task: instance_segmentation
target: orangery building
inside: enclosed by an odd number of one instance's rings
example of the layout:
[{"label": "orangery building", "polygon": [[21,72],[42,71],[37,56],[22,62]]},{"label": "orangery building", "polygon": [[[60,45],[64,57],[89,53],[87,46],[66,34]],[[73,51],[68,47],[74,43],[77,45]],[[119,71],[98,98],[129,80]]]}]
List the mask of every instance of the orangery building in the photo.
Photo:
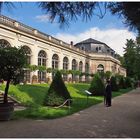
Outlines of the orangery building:
[{"label": "orangery building", "polygon": [[[95,40],[91,38],[87,39],[76,44],[71,43],[69,44],[63,41],[53,37],[40,31],[10,18],[0,15],[0,47],[17,47],[22,46],[26,50],[28,61],[27,59],[29,65],[44,66],[49,69],[70,70],[77,70],[84,73],[94,74],[99,71],[105,71],[103,72],[109,71],[115,74],[116,73],[126,76],[126,70],[122,67],[120,62],[117,58],[117,53],[106,44],[102,42]],[[24,79],[27,83],[38,82],[47,82],[48,80],[52,81],[53,74],[52,72],[42,71],[37,70],[33,71],[25,69]],[[87,80],[87,76],[83,74],[83,76],[75,76],[69,73],[63,75],[63,79],[66,81],[75,81],[77,80],[83,82]],[[88,76],[88,80],[92,77]]]}]

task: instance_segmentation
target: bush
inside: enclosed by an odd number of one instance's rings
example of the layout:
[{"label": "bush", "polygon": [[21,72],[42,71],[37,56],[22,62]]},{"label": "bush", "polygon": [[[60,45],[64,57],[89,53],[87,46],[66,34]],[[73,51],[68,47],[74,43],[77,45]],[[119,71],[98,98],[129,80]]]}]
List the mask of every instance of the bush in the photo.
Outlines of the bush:
[{"label": "bush", "polygon": [[126,88],[125,81],[123,76],[121,76],[119,82],[119,88],[121,89],[125,89]]},{"label": "bush", "polygon": [[126,77],[125,80],[126,89],[127,88],[132,87],[132,82],[130,77]]},{"label": "bush", "polygon": [[89,91],[94,95],[99,96],[103,96],[105,91],[105,87],[104,84],[101,79],[99,75],[98,74],[94,74],[96,75],[94,76],[90,86]]},{"label": "bush", "polygon": [[112,74],[110,71],[106,71],[105,73],[105,77],[106,79],[110,79],[110,78]]},{"label": "bush", "polygon": [[117,84],[117,80],[115,76],[112,76],[110,81],[111,85],[112,92],[113,91],[118,91],[119,89],[119,88]]},{"label": "bush", "polygon": [[61,73],[58,71],[57,71],[51,84],[49,90],[48,88],[48,93],[45,99],[45,105],[54,106],[58,106],[62,104],[65,100],[70,99],[71,99],[71,97],[62,79]]}]

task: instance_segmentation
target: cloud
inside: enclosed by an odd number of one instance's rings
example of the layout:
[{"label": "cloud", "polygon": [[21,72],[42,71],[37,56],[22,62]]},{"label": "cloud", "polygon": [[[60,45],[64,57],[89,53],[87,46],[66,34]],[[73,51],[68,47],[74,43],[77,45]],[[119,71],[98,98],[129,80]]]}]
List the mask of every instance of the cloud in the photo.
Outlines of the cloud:
[{"label": "cloud", "polygon": [[39,15],[35,17],[39,22],[49,22],[50,17],[48,17],[50,16],[46,14],[44,15]]},{"label": "cloud", "polygon": [[60,39],[68,43],[70,43],[71,40],[72,42],[73,40],[74,44],[87,39],[90,38],[92,38],[105,43],[110,47],[115,50],[118,54],[123,55],[124,51],[123,47],[125,47],[126,41],[126,39],[135,39],[136,37],[134,33],[129,31],[126,29],[119,29],[115,28],[105,29],[100,29],[97,27],[93,27],[95,28],[91,28],[85,31],[78,34],[69,34],[59,33],[55,35],[55,37]]}]

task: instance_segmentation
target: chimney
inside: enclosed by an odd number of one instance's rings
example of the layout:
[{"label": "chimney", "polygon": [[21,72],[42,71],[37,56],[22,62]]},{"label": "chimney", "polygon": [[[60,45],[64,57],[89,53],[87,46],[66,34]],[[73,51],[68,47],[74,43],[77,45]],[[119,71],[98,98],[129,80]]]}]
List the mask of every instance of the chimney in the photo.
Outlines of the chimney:
[{"label": "chimney", "polygon": [[70,45],[73,46],[73,41],[72,42],[71,40]]}]

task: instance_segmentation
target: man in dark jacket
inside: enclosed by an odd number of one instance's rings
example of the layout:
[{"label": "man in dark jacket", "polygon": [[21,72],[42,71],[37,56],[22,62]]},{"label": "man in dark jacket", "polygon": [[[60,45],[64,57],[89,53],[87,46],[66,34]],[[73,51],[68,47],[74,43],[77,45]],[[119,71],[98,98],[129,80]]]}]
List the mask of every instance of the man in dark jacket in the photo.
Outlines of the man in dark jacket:
[{"label": "man in dark jacket", "polygon": [[106,103],[105,101],[106,107],[110,107],[111,105],[112,92],[110,82],[111,81],[107,80],[107,83],[105,91],[105,95]]}]

